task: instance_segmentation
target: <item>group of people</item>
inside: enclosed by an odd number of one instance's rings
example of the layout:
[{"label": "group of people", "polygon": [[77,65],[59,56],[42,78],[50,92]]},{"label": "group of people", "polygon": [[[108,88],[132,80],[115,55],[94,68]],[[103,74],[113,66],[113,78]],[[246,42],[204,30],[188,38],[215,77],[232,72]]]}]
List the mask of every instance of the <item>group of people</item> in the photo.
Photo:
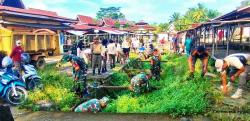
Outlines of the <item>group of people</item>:
[{"label": "group of people", "polygon": [[[217,71],[221,73],[222,87],[224,93],[228,93],[228,88],[233,86],[232,85],[235,81],[238,76],[239,78],[239,85],[237,91],[230,97],[236,99],[241,98],[246,87],[246,83],[250,76],[250,54],[239,53],[230,55],[223,59],[216,59],[215,66],[217,69]],[[120,45],[112,41],[109,41],[106,47],[100,42],[98,37],[96,37],[91,45],[92,65],[93,70],[93,74],[95,74],[95,69],[97,65],[98,69],[98,74],[101,73],[101,69],[103,64],[101,61],[105,60],[104,56],[109,57],[111,68],[115,67],[115,63],[117,58],[117,51],[121,51],[124,55],[125,59],[129,58],[130,47],[136,51],[135,47],[130,45],[130,41],[128,39]],[[160,80],[161,65],[160,60],[160,53],[157,49],[153,49],[153,50],[150,56],[151,68],[151,74],[143,73],[143,72],[136,75],[130,80],[130,90],[138,94],[149,91],[150,89],[149,80],[154,76],[156,80]],[[195,68],[196,63],[198,59],[202,62],[201,71],[202,69],[201,77],[203,77],[207,74],[208,70],[208,61],[210,57],[209,52],[204,46],[199,46],[195,48],[193,44],[193,41],[189,35],[187,35],[185,43],[182,48],[183,52],[184,52],[188,55],[189,73],[189,78],[194,78]],[[104,97],[104,98],[99,100],[95,99],[88,101],[79,106],[74,110],[77,112],[90,111],[94,108],[92,112],[96,112],[97,109],[100,110],[100,107],[105,107],[107,103],[108,98]],[[230,80],[227,84],[227,76],[230,76]],[[82,74],[75,73],[75,77],[80,77],[78,76]],[[72,64],[76,69],[76,65],[72,60]],[[139,47],[137,52],[141,53],[140,52],[140,47]],[[88,67],[84,67],[83,70]],[[77,69],[74,70],[77,71]]]},{"label": "group of people", "polygon": [[[177,34],[175,34],[170,41],[170,49],[174,51],[173,52],[180,54],[182,54],[187,53],[185,54],[190,55],[193,47],[194,47],[194,42],[192,37],[191,34],[186,34],[186,38],[184,43],[179,39],[181,39],[179,35]],[[164,40],[160,40],[160,44],[162,41]]]},{"label": "group of people", "polygon": [[[250,79],[250,54],[242,53],[237,53],[228,56],[223,59],[216,59],[215,63],[215,67],[217,70],[221,75],[222,86],[220,87],[224,93],[224,94],[228,94],[230,90],[228,90],[229,88],[233,89],[233,84],[238,76],[239,80],[238,88],[235,93],[231,96],[231,98],[236,99],[241,98],[243,94],[243,92],[246,88],[247,81],[249,81]],[[207,74],[208,70],[208,66],[209,54],[208,50],[203,46],[199,46],[191,51],[190,50],[190,55],[189,55],[189,51],[186,52],[189,56],[188,60],[189,66],[189,74],[190,72],[189,78],[194,78],[195,66],[197,59],[201,60],[202,64],[201,69],[202,70],[201,77],[203,77]],[[227,80],[228,75],[230,77],[230,81],[228,83]]]},{"label": "group of people", "polygon": [[130,55],[129,55],[131,51],[132,51],[139,55],[140,58],[144,58],[144,59],[149,57],[152,55],[155,48],[150,40],[148,42],[146,45],[143,39],[131,38],[125,38],[122,42],[118,42],[111,39],[110,40],[104,39],[101,40],[99,37],[94,37],[92,43],[90,43],[90,48],[85,48],[83,42],[81,41],[77,42],[73,42],[72,46],[69,52],[69,54],[71,54],[75,55],[84,59],[86,63],[91,65],[93,75],[97,75],[96,74],[100,75],[103,73],[107,72],[107,65],[108,61],[111,69],[115,68],[116,63],[125,64],[126,60],[128,60]]},{"label": "group of people", "polygon": [[96,74],[100,75],[103,73],[107,72],[107,64],[109,61],[110,66],[110,70],[111,69],[115,68],[116,63],[124,64],[125,62],[129,57],[130,50],[131,46],[130,45],[131,42],[129,38],[123,40],[125,41],[121,42],[118,42],[111,39],[110,40],[104,39],[101,40],[99,37],[94,37],[92,43],[90,43],[90,48],[84,48],[84,44],[80,40],[78,43],[74,42],[69,52],[69,54],[72,54],[82,58],[84,58],[84,59],[86,63],[91,65],[93,75],[97,75]]}]

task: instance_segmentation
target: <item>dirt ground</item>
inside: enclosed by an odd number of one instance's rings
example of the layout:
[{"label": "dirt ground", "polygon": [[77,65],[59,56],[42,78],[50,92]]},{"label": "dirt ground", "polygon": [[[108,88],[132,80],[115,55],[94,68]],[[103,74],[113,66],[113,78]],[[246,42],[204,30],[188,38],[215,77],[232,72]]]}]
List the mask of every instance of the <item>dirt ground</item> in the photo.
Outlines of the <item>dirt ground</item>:
[{"label": "dirt ground", "polygon": [[196,119],[182,118],[169,118],[169,116],[164,114],[116,114],[100,113],[96,114],[84,113],[64,113],[40,112],[36,112],[27,115],[24,117],[20,117],[15,119],[15,121],[192,121],[211,121],[207,118],[201,117],[194,118]]}]

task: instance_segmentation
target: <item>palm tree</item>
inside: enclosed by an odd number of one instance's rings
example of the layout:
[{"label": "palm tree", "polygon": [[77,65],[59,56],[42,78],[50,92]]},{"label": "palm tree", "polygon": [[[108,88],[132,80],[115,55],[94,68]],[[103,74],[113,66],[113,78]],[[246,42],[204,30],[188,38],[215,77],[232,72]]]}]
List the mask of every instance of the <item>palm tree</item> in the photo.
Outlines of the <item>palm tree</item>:
[{"label": "palm tree", "polygon": [[213,10],[209,9],[206,16],[209,18],[207,19],[211,19],[216,17],[220,15],[220,14],[217,10]]},{"label": "palm tree", "polygon": [[180,13],[175,12],[175,13],[172,14],[172,16],[170,16],[170,23],[173,22],[178,22],[176,21],[180,20],[181,16]]}]

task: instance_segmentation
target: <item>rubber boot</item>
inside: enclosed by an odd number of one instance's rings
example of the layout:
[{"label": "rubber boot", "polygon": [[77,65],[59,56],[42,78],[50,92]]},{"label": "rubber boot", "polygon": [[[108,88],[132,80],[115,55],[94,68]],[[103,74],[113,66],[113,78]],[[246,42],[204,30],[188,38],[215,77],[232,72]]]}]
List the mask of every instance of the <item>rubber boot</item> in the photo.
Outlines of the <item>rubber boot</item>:
[{"label": "rubber boot", "polygon": [[93,69],[93,77],[95,74],[95,69]]},{"label": "rubber boot", "polygon": [[231,98],[236,99],[242,98],[243,89],[242,91],[242,89],[237,89],[237,92],[236,90],[235,94],[232,95]]},{"label": "rubber boot", "polygon": [[101,71],[102,70],[98,69],[98,75],[101,75]]},{"label": "rubber boot", "polygon": [[105,73],[105,68],[102,68],[102,73]]}]

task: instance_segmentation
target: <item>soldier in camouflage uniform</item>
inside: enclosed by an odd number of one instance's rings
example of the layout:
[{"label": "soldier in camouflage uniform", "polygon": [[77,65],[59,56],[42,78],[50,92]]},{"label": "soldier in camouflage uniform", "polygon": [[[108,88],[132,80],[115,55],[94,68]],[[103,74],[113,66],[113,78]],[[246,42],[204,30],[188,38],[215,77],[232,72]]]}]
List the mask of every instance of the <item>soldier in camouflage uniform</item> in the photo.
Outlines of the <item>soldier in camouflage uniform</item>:
[{"label": "soldier in camouflage uniform", "polygon": [[[88,92],[86,86],[87,86],[86,81],[87,69],[88,69],[87,65],[84,60],[79,57],[78,57],[75,55],[69,54],[65,54],[67,55],[64,55],[61,61],[62,62],[69,62],[71,63],[73,67],[72,72],[73,70],[74,86],[73,88],[76,93],[77,94],[81,96],[83,96],[87,94],[88,94]],[[83,89],[80,88],[82,87]]]},{"label": "soldier in camouflage uniform", "polygon": [[151,77],[151,75],[149,74],[141,73],[135,76],[131,79],[131,84],[130,89],[137,95],[141,94],[141,93],[149,91],[149,80]]},{"label": "soldier in camouflage uniform", "polygon": [[101,110],[104,109],[106,107],[107,103],[109,100],[107,97],[103,97],[103,98],[99,100],[97,99],[92,99],[88,101],[83,103],[76,107],[74,111],[77,112],[91,112],[95,113],[103,111]]},{"label": "soldier in camouflage uniform", "polygon": [[155,77],[158,82],[160,79],[161,66],[160,55],[157,49],[155,49],[153,53],[153,55],[151,59],[151,67],[150,71],[151,69],[151,74]]}]

